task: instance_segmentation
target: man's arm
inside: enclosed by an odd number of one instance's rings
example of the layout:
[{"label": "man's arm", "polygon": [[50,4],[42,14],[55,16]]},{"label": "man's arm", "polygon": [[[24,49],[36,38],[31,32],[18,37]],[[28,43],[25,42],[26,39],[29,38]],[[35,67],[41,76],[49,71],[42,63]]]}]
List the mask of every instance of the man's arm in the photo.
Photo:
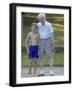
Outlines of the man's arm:
[{"label": "man's arm", "polygon": [[54,32],[52,24],[50,22],[49,26],[50,30],[50,33],[53,33]]},{"label": "man's arm", "polygon": [[38,32],[38,38],[37,36],[38,44],[39,46],[40,40],[40,36]]},{"label": "man's arm", "polygon": [[38,56],[40,55],[40,51],[39,53],[40,49],[39,51],[40,41],[40,36],[38,32],[38,38],[37,36],[38,44]]},{"label": "man's arm", "polygon": [[49,25],[50,31],[50,36],[51,34],[50,38],[51,36],[51,43],[53,52],[54,50],[54,32],[51,22]]},{"label": "man's arm", "polygon": [[51,41],[52,49],[54,52],[54,33],[55,32],[51,33]]}]

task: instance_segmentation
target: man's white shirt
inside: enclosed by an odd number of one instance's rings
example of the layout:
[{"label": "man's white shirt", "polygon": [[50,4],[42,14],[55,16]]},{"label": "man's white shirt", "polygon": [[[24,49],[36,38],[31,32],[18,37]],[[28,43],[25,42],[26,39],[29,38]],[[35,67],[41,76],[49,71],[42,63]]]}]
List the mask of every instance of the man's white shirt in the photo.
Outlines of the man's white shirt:
[{"label": "man's white shirt", "polygon": [[52,23],[50,23],[46,21],[45,20],[45,24],[44,25],[39,22],[38,24],[37,22],[38,30],[38,31],[40,35],[40,39],[47,39],[52,36],[51,35],[54,31],[53,32],[53,28],[51,24]]}]

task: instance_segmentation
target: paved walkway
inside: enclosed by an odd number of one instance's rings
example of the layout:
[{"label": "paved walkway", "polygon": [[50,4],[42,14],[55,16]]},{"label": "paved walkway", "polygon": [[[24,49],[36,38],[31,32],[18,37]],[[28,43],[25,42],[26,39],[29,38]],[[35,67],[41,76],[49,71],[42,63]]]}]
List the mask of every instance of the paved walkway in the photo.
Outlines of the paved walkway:
[{"label": "paved walkway", "polygon": [[[64,67],[53,67],[53,71],[55,76],[60,75],[64,75]],[[21,77],[28,77],[28,67],[25,67],[21,69]],[[44,67],[44,72],[45,76],[49,76],[49,67]],[[38,66],[37,70],[37,74],[39,74],[40,68]],[[32,70],[33,72],[33,69]]]}]

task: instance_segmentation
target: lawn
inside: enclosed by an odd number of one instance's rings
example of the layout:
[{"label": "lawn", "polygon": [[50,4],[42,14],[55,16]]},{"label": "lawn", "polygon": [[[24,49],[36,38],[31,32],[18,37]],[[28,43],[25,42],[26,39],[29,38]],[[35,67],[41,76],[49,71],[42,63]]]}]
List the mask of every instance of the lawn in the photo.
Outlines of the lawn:
[{"label": "lawn", "polygon": [[[62,52],[58,52],[60,53],[55,53],[54,56],[54,65],[57,66],[63,66],[64,62],[64,53]],[[28,56],[24,51],[22,54],[22,68],[24,66],[28,66],[29,60],[28,61]],[[47,56],[45,54],[43,58],[44,58],[44,65],[47,65],[48,61]],[[39,64],[39,58],[38,60],[38,66]]]}]

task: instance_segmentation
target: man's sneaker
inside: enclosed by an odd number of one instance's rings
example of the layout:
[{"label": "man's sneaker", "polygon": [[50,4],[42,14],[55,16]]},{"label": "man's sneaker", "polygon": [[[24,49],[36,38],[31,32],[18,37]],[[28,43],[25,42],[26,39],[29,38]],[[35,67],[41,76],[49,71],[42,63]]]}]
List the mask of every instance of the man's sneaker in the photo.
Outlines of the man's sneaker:
[{"label": "man's sneaker", "polygon": [[44,74],[44,72],[45,71],[41,70],[40,74]]},{"label": "man's sneaker", "polygon": [[53,70],[50,70],[49,73],[50,76],[53,76],[54,74]]},{"label": "man's sneaker", "polygon": [[42,69],[38,75],[39,76],[44,76],[44,71]]}]

